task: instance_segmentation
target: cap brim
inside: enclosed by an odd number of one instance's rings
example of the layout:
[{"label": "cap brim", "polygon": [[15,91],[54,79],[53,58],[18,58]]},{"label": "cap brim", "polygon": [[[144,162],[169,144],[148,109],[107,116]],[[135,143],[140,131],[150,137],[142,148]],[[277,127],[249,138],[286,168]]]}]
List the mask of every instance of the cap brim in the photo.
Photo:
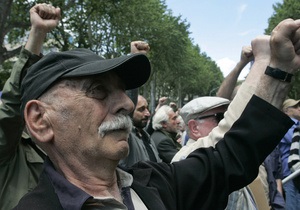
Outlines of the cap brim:
[{"label": "cap brim", "polygon": [[86,64],[80,67],[75,69],[71,69],[61,76],[61,78],[89,76],[97,75],[112,70],[118,74],[124,83],[127,89],[132,89],[137,88],[141,86],[146,83],[150,76],[151,70],[150,62],[147,57],[143,54],[133,54],[131,55],[118,57],[118,58],[99,60]]}]

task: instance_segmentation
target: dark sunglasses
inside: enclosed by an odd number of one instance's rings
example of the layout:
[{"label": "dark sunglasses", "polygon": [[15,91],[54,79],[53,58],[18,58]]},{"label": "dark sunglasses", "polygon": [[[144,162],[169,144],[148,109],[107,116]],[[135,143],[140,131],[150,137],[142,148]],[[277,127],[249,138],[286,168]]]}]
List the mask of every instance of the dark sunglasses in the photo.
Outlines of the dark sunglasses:
[{"label": "dark sunglasses", "polygon": [[218,123],[224,118],[224,113],[216,113],[214,114],[208,115],[195,118],[195,120],[199,120],[208,118],[212,117],[216,117],[214,118],[216,119]]}]

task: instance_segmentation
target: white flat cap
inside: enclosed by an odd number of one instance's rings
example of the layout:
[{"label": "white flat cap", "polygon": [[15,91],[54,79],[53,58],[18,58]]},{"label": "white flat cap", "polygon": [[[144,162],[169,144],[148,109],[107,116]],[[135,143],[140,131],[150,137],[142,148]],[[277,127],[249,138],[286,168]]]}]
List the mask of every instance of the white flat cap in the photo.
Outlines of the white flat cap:
[{"label": "white flat cap", "polygon": [[192,100],[182,107],[179,114],[181,115],[185,123],[187,124],[189,120],[194,118],[200,114],[207,111],[224,105],[227,105],[231,102],[227,99],[219,97],[214,97],[206,96],[204,97],[200,97]]},{"label": "white flat cap", "polygon": [[300,100],[288,99],[286,99],[283,104],[282,106],[282,110],[285,111],[286,108],[295,106],[296,105],[300,103]]}]

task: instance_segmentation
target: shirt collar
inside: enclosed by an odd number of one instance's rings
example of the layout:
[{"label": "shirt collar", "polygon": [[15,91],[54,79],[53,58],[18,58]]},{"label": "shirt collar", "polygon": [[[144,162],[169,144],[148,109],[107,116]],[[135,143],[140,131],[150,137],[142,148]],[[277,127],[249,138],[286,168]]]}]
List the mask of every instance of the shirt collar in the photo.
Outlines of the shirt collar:
[{"label": "shirt collar", "polygon": [[[67,209],[80,210],[82,206],[87,199],[93,197],[71,183],[55,170],[53,165],[49,158],[46,158],[45,165],[45,171],[51,181],[52,184],[61,204],[63,208],[63,209]],[[119,168],[117,168],[118,182],[120,188],[129,187],[132,185],[133,179],[132,175],[126,172]]]},{"label": "shirt collar", "polygon": [[69,209],[80,210],[83,204],[88,198],[93,197],[88,194],[82,190],[71,183],[55,170],[53,165],[51,161],[47,158],[45,162],[45,171],[51,181],[55,191],[64,210],[65,209]]},{"label": "shirt collar", "polygon": [[132,175],[119,168],[117,168],[117,173],[118,177],[119,185],[120,188],[129,187],[132,185],[133,179]]},{"label": "shirt collar", "polygon": [[299,121],[296,119],[292,117],[290,117],[294,122],[296,125],[299,125]]}]

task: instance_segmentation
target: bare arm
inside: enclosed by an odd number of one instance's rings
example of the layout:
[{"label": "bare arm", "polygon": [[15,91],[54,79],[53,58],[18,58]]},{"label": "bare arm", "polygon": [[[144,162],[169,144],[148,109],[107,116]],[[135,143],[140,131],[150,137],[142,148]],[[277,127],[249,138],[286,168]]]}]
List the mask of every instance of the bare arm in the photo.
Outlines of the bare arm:
[{"label": "bare arm", "polygon": [[234,68],[227,76],[223,81],[216,95],[220,97],[226,98],[230,100],[232,100],[232,94],[236,85],[238,78],[241,72],[248,63],[254,59],[251,46],[244,46],[242,49],[240,60]]}]

